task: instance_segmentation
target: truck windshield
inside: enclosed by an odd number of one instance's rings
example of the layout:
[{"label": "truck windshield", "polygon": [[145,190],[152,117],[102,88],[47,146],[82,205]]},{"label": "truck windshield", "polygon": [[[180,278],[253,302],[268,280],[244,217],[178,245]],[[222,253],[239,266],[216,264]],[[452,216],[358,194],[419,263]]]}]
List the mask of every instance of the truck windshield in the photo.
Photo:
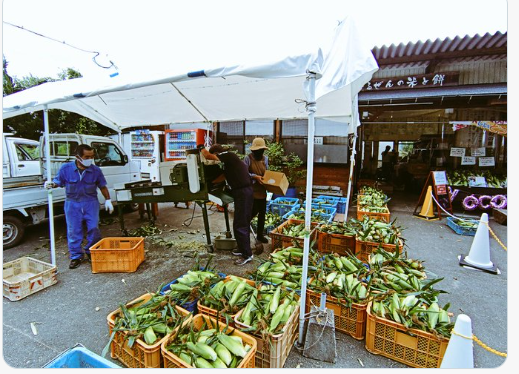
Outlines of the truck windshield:
[{"label": "truck windshield", "polygon": [[115,144],[109,143],[97,142],[93,142],[91,145],[95,152],[95,164],[99,166],[117,166],[124,165],[123,156],[120,150],[116,146]]},{"label": "truck windshield", "polygon": [[16,150],[18,158],[21,161],[26,161],[37,160],[39,151],[38,147],[40,146],[33,144],[16,144]]}]

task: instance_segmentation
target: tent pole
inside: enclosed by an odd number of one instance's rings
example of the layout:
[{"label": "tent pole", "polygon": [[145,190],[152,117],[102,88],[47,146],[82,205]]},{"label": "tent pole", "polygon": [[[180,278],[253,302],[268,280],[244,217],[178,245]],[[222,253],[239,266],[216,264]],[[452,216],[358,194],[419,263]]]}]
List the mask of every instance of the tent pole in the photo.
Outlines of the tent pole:
[{"label": "tent pole", "polygon": [[301,287],[300,307],[299,326],[299,334],[298,343],[301,348],[304,344],[303,340],[305,320],[305,314],[306,294],[308,270],[308,262],[310,246],[310,238],[308,234],[311,230],[311,211],[312,195],[313,177],[314,155],[315,116],[316,107],[315,98],[315,89],[316,73],[308,72],[307,78],[309,82],[309,96],[306,108],[308,115],[308,137],[307,167],[305,217],[305,230],[307,233],[304,238],[303,269]]},{"label": "tent pole", "polygon": [[[44,115],[44,127],[45,149],[46,167],[47,181],[52,181],[51,165],[50,154],[50,146],[51,148],[49,133],[48,108],[45,104],[43,113]],[[53,199],[52,189],[47,189],[48,198],[49,220],[50,239],[51,259],[51,265],[56,265],[55,245],[54,226]]]},{"label": "tent pole", "polygon": [[347,194],[346,201],[344,217],[343,223],[347,221],[349,206],[351,195],[352,185],[351,187],[354,167],[355,166],[356,146],[357,135],[358,115],[358,95],[355,95],[353,99],[352,108],[351,127],[349,132],[353,134],[353,142],[351,154],[350,159],[350,169]]}]

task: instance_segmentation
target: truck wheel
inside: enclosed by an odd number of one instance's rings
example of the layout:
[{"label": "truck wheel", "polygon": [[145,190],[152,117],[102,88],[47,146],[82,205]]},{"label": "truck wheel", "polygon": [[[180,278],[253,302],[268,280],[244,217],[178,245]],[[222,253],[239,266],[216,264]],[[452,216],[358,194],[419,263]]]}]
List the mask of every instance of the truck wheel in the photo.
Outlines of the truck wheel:
[{"label": "truck wheel", "polygon": [[13,247],[19,244],[23,238],[25,229],[25,225],[19,218],[12,216],[3,216],[3,245],[4,249],[8,249]]}]

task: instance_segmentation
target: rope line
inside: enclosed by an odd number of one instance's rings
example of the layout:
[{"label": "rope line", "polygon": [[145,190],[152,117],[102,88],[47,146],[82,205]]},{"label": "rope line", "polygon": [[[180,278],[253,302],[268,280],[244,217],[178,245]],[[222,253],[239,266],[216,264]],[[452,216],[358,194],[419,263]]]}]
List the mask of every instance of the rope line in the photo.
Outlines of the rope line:
[{"label": "rope line", "polygon": [[[433,193],[431,190],[431,196],[441,210],[451,217],[452,217],[459,220],[470,222],[472,220],[469,220],[457,217],[451,214],[444,209],[435,198]],[[487,227],[489,231],[496,241],[503,247],[506,252],[507,248],[497,236],[490,227],[488,223],[489,222],[483,222]],[[481,222],[483,221],[478,221]]]},{"label": "rope line", "polygon": [[455,335],[463,338],[468,340],[472,340],[474,341],[483,348],[488,351],[502,357],[507,357],[507,354],[496,350],[483,343],[483,342],[474,335],[471,337],[466,336],[456,332],[457,331],[452,330],[451,333]]},{"label": "rope line", "polygon": [[507,251],[507,248],[502,242],[496,235],[492,230],[489,225],[488,222],[483,222],[487,227],[489,231],[496,241],[502,246],[505,251]]}]

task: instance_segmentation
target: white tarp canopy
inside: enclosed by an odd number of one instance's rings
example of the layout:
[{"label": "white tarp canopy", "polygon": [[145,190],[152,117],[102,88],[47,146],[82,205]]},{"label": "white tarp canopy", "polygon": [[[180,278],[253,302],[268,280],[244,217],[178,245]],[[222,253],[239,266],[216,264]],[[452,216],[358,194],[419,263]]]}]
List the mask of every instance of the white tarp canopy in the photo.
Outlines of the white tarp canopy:
[{"label": "white tarp canopy", "polygon": [[128,127],[175,123],[269,119],[307,118],[304,104],[295,100],[308,100],[307,70],[323,75],[316,82],[317,117],[342,122],[350,122],[352,111],[352,99],[378,68],[370,49],[365,47],[359,39],[352,18],[348,17],[338,26],[333,41],[311,53],[295,56],[290,56],[275,62],[250,66],[230,66],[182,74],[171,73],[150,75],[144,79],[135,79],[118,77],[102,82],[82,78],[43,84],[3,98],[3,119],[44,109],[60,109],[80,114],[119,132]]}]

